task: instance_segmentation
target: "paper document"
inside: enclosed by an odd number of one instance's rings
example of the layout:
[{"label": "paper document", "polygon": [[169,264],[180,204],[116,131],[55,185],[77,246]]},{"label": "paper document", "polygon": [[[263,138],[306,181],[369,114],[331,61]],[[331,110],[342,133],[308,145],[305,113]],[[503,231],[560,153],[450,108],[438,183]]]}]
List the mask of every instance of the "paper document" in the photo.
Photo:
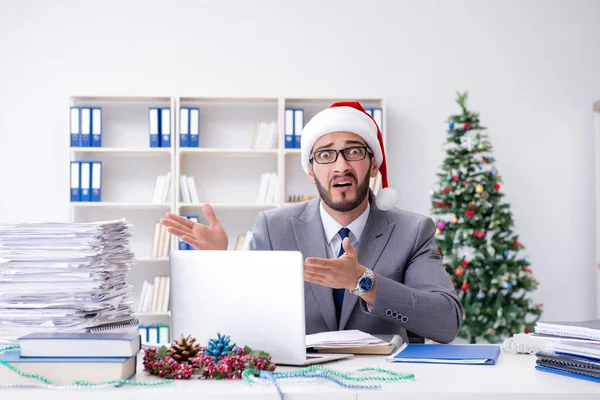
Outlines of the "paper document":
[{"label": "paper document", "polygon": [[337,331],[323,332],[306,336],[306,347],[315,348],[335,348],[356,347],[375,346],[385,344],[387,343],[385,341],[362,331],[358,330],[346,330],[342,331]]},{"label": "paper document", "polygon": [[132,286],[129,282],[129,272],[136,260],[128,242],[132,234],[132,227],[126,220],[122,220],[82,223],[54,223],[0,224],[0,340],[13,341],[20,336],[34,332],[62,332],[81,331],[96,326],[131,319],[133,311],[131,298]]}]

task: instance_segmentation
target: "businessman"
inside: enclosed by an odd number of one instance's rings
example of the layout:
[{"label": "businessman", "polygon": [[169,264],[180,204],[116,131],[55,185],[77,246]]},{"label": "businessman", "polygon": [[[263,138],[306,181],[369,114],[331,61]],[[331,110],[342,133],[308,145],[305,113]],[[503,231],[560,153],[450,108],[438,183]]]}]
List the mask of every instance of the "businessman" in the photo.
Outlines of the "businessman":
[{"label": "businessman", "polygon": [[[444,268],[434,240],[435,227],[432,219],[395,208],[397,194],[388,186],[385,155],[381,133],[377,125],[358,102],[338,102],[317,114],[303,128],[301,143],[301,162],[309,180],[316,186],[319,196],[311,201],[259,213],[253,230],[252,250],[294,250],[302,252],[305,259],[304,269],[307,334],[334,330],[357,329],[370,333],[397,333],[407,340],[407,331],[445,344],[454,340],[462,323],[463,309],[449,277]],[[208,226],[192,222],[177,215],[169,214],[161,222],[172,233],[199,250],[208,249],[227,250],[228,238],[209,204],[203,204],[203,210],[209,222]],[[369,187],[369,180],[380,171],[382,178],[382,188],[376,197]]]}]

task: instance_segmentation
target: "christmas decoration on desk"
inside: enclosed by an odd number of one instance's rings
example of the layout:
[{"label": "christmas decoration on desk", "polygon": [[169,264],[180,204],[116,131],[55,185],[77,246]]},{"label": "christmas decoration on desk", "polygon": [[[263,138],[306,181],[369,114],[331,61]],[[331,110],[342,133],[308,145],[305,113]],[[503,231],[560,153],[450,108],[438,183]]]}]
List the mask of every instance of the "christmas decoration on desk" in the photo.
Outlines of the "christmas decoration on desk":
[{"label": "christmas decoration on desk", "polygon": [[185,337],[184,338],[182,334],[179,339],[174,341],[171,345],[169,349],[167,350],[167,354],[176,361],[180,363],[189,363],[195,358],[196,358],[200,350],[200,346],[195,343],[196,339],[189,336]]},{"label": "christmas decoration on desk", "polygon": [[15,388],[41,388],[57,390],[77,389],[84,390],[107,388],[108,387],[132,386],[155,387],[173,382],[171,381],[144,381],[123,379],[100,382],[74,381],[69,385],[62,385],[54,384],[47,378],[41,375],[24,372],[16,367],[11,363],[3,359],[1,355],[8,352],[20,352],[20,346],[16,345],[12,345],[0,348],[0,367],[4,366],[12,371],[16,374],[32,380],[33,382],[9,384],[0,384],[0,389]]},{"label": "christmas decoration on desk", "polygon": [[231,341],[230,336],[218,334],[217,339],[210,339],[209,344],[205,347],[195,344],[196,339],[190,336],[184,337],[183,335],[168,348],[164,345],[159,349],[146,349],[143,362],[144,369],[151,374],[168,379],[188,379],[195,377],[202,379],[240,379],[244,370],[251,369],[266,371],[275,371],[276,365],[271,361],[271,357],[268,353],[258,350],[253,350],[247,346],[241,348]]},{"label": "christmas decoration on desk", "polygon": [[[529,295],[539,286],[530,267],[530,258],[521,254],[525,248],[514,231],[514,223],[511,211],[502,192],[502,179],[498,172],[492,152],[492,146],[485,128],[480,123],[480,114],[467,109],[467,93],[457,93],[460,112],[450,116],[445,147],[449,149],[438,174],[438,181],[431,195],[432,211],[436,225],[440,220],[445,222],[443,233],[435,236],[436,244],[444,258],[443,266],[449,274],[464,309],[465,317],[458,336],[473,343],[482,342],[498,343],[514,334],[533,329],[542,312],[541,307],[536,307]],[[452,180],[453,171],[460,171],[460,181]],[[448,193],[454,193],[452,200],[448,199]]]},{"label": "christmas decoration on desk", "polygon": [[284,394],[281,389],[278,382],[283,380],[295,383],[312,383],[319,379],[327,380],[347,389],[363,389],[372,390],[381,388],[381,384],[366,384],[360,382],[375,382],[379,381],[384,382],[411,381],[415,379],[414,374],[408,373],[400,373],[379,367],[369,367],[356,369],[355,371],[342,371],[322,366],[310,366],[306,368],[292,372],[272,372],[250,369],[243,371],[243,379],[250,384],[254,384],[257,382],[269,384],[274,384],[281,400],[284,400]]}]

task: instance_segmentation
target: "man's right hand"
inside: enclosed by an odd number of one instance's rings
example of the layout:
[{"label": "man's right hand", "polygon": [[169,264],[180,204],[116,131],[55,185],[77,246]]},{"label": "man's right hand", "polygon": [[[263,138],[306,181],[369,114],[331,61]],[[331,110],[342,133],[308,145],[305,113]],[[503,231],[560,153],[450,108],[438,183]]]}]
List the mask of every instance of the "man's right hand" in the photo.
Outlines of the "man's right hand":
[{"label": "man's right hand", "polygon": [[167,213],[165,218],[161,219],[160,223],[168,228],[168,232],[178,237],[183,241],[189,244],[196,250],[227,250],[228,244],[228,238],[226,232],[217,219],[211,206],[206,202],[202,207],[203,211],[209,222],[209,226],[194,222],[175,214]]}]

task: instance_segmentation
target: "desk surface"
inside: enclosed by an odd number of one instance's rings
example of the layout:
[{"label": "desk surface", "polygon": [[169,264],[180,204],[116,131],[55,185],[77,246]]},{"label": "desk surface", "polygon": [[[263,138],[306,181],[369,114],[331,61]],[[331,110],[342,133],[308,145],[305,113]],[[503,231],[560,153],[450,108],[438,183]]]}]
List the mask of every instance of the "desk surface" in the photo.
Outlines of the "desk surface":
[{"label": "desk surface", "polygon": [[[301,384],[282,381],[280,385],[287,400],[383,399],[409,400],[414,399],[548,399],[600,399],[600,384],[535,370],[535,356],[501,353],[496,365],[488,366],[414,364],[386,363],[381,356],[356,356],[352,358],[324,364],[329,367],[341,370],[351,370],[362,367],[377,366],[415,375],[415,381],[382,383],[382,389],[370,390],[354,390],[342,388],[330,382],[321,381],[317,384]],[[273,385],[267,384],[256,384],[252,386],[243,381],[188,380],[175,382],[161,387],[126,387],[86,390],[4,389],[0,398],[8,400],[51,399],[117,400],[138,398],[146,400],[155,399],[199,398],[222,399],[280,399]],[[149,375],[140,368],[136,380],[150,381],[159,379]],[[297,369],[289,367],[278,367],[277,371],[285,372]]]}]

